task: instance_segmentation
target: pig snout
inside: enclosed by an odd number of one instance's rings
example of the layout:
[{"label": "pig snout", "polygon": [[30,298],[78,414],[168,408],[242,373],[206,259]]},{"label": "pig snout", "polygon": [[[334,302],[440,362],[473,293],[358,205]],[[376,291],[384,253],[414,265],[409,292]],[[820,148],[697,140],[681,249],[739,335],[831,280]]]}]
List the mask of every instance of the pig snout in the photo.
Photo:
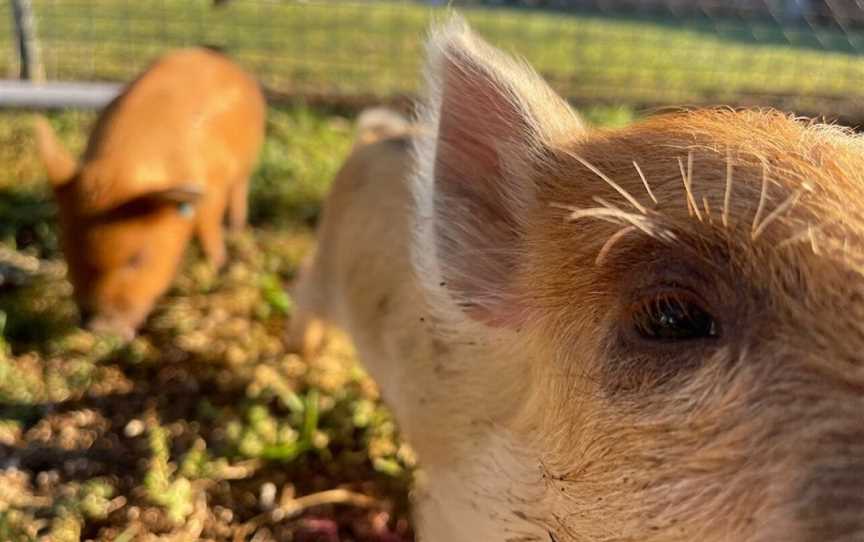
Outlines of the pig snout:
[{"label": "pig snout", "polygon": [[94,333],[116,336],[126,342],[130,341],[136,337],[136,325],[119,318],[98,313],[88,308],[81,308],[81,326],[86,329]]}]

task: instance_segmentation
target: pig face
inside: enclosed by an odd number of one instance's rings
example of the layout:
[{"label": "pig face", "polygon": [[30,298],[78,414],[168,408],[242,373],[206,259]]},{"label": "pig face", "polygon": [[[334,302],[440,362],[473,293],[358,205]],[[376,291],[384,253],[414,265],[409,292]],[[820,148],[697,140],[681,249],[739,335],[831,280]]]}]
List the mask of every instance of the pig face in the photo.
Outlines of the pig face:
[{"label": "pig face", "polygon": [[130,340],[151,310],[155,301],[170,285],[191,237],[197,202],[203,193],[196,186],[184,186],[150,192],[104,208],[92,206],[93,195],[88,193],[82,178],[88,174],[86,168],[80,168],[59,145],[47,125],[40,121],[42,153],[52,182],[59,211],[62,245],[83,325],[92,330],[113,333]]},{"label": "pig face", "polygon": [[79,214],[65,196],[58,190],[63,247],[83,324],[92,330],[113,332],[130,339],[149,313],[155,301],[170,285],[191,236],[195,201],[201,195],[195,191],[173,189],[141,196],[114,209],[91,216]]},{"label": "pig face", "polygon": [[[567,106],[531,70],[484,44],[457,20],[430,42],[430,94],[425,122],[432,129],[417,142],[415,268],[440,336],[464,350],[435,384],[447,389],[446,398],[414,407],[437,410],[428,420],[451,416],[435,437],[436,423],[423,427],[418,451],[429,466],[428,504],[420,505],[428,540],[446,539],[444,517],[474,533],[493,532],[510,540],[558,541],[852,541],[864,537],[864,153],[863,140],[842,129],[805,123],[774,112],[700,111],[662,116],[616,131],[587,131]],[[464,418],[464,433],[454,436],[450,428]],[[435,464],[445,453],[462,460]]]}]

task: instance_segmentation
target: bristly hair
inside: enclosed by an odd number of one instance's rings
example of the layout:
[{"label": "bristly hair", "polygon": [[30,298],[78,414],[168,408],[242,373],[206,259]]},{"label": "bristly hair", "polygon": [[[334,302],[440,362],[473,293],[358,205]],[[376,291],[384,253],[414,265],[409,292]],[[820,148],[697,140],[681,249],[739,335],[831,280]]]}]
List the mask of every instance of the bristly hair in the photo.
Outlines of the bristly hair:
[{"label": "bristly hair", "polygon": [[[624,183],[579,150],[592,144],[575,114],[527,64],[499,52],[475,36],[462,18],[450,14],[445,22],[434,27],[426,46],[425,97],[418,108],[418,122],[426,128],[414,140],[413,194],[417,217],[412,253],[413,265],[433,308],[440,309],[440,317],[452,322],[465,321],[464,308],[472,306],[491,306],[502,301],[503,290],[490,277],[502,273],[496,259],[518,259],[517,248],[498,243],[482,244],[485,233],[467,222],[451,219],[458,208],[469,214],[472,207],[451,194],[443,194],[436,180],[436,156],[442,151],[439,130],[448,74],[473,88],[484,87],[500,94],[499,108],[470,108],[477,96],[461,95],[457,113],[476,111],[470,121],[504,124],[512,131],[496,140],[504,176],[526,179],[550,163],[546,151],[554,149],[557,158],[573,158],[617,194],[616,201],[594,200],[598,206],[569,204],[564,198],[551,201],[568,212],[567,220],[600,219],[620,226],[605,237],[595,262],[602,263],[620,240],[633,231],[666,242],[684,241],[676,233],[678,224],[664,216],[670,204],[669,166],[637,154],[625,158],[648,198],[634,193],[632,184]],[[864,219],[847,210],[849,201],[864,201],[864,184],[853,163],[845,163],[844,152],[825,152],[833,147],[857,155],[864,152],[863,140],[838,127],[806,123],[775,112],[718,110],[678,113],[643,122],[642,129],[658,134],[661,147],[677,146],[678,194],[682,194],[688,213],[697,223],[690,236],[711,232],[752,245],[767,237],[777,250],[793,245],[793,239],[778,243],[784,228],[794,230],[794,241],[807,240],[814,251],[824,252],[829,249],[847,261],[859,261],[855,243],[834,242],[862,229]],[[494,186],[495,196],[512,213],[512,221],[496,221],[490,228],[519,228],[524,215],[517,212],[536,204],[534,188],[527,183],[508,185],[502,181]],[[479,284],[471,299],[461,298],[445,285],[449,276]],[[706,188],[703,176],[719,174],[701,163],[706,155],[716,155],[723,175]],[[831,228],[819,227],[819,217],[844,216],[839,225]],[[761,191],[751,176],[755,163],[762,166]],[[474,261],[472,270],[459,266],[467,253]],[[504,110],[519,112],[518,124],[511,123]],[[796,140],[797,152],[790,154],[785,142]],[[809,219],[797,210],[802,207],[815,211]],[[446,239],[450,248],[442,251],[441,238]],[[807,205],[798,205],[806,195]]]}]

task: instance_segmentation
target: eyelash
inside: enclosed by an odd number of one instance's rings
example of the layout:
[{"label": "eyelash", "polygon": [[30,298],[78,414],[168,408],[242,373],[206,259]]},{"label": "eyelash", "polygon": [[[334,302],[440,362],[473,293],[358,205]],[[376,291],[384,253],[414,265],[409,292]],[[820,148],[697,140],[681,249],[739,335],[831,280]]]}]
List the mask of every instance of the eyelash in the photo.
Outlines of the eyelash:
[{"label": "eyelash", "polygon": [[641,298],[629,308],[629,318],[634,330],[642,339],[657,342],[678,342],[714,338],[719,335],[717,319],[705,308],[705,304],[694,295],[680,288],[674,287],[652,293]]}]

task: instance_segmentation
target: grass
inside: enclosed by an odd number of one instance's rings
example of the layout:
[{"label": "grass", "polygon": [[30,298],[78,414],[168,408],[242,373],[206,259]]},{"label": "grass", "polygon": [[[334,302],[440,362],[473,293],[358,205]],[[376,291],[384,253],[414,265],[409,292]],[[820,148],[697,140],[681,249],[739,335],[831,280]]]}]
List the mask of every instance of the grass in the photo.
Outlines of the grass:
[{"label": "grass", "polygon": [[[210,0],[34,0],[48,73],[54,78],[126,80],[164,49],[176,46],[207,43],[223,46],[274,88],[290,94],[389,95],[416,91],[422,39],[430,19],[444,15],[442,9],[402,2],[271,2],[236,0],[219,9],[212,9]],[[527,12],[517,9],[464,9],[469,20],[495,44],[527,57],[561,92],[575,98],[620,103],[661,104],[738,102],[744,99],[789,103],[790,97],[827,98],[855,102],[864,95],[863,33],[825,28],[783,27],[763,21],[738,22],[707,17],[677,21],[670,19],[609,18],[576,13]],[[10,69],[7,57],[1,57],[0,68]],[[9,43],[12,37],[0,33],[0,43]],[[10,32],[6,24],[0,32]]]},{"label": "grass", "polygon": [[[29,113],[0,113],[0,209],[4,209],[0,242],[0,397],[0,540],[141,540],[158,535],[178,540],[213,539],[398,542],[412,541],[407,499],[414,459],[411,450],[399,440],[397,430],[372,381],[356,363],[349,342],[335,335],[321,355],[307,362],[284,348],[282,338],[293,304],[283,287],[292,280],[302,256],[314,242],[311,226],[334,173],[350,147],[353,127],[349,118],[300,107],[270,110],[265,148],[251,190],[252,227],[230,241],[230,265],[215,275],[193,248],[169,293],[162,299],[138,338],[126,345],[80,330],[56,239],[55,209],[34,152]],[[94,114],[65,111],[51,115],[52,122],[70,149],[80,151]],[[597,108],[584,112],[587,118],[606,125],[628,123],[634,114],[626,108]]]}]

